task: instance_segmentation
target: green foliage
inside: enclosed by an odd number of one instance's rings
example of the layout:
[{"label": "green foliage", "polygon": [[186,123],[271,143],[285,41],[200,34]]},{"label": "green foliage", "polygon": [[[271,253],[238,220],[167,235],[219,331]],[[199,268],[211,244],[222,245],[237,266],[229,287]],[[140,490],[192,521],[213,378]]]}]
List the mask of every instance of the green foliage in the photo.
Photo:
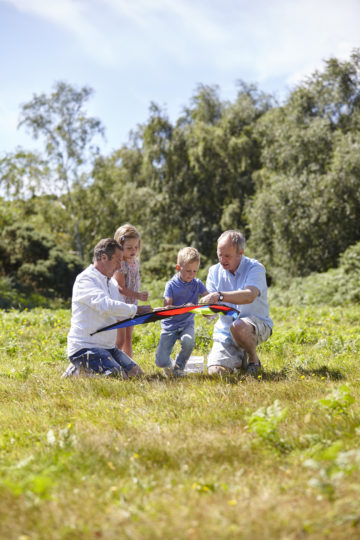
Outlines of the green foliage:
[{"label": "green foliage", "polygon": [[247,208],[252,250],[263,261],[274,278],[281,279],[284,275],[301,276],[314,272],[325,271],[333,266],[340,253],[360,240],[360,152],[359,122],[360,116],[360,56],[358,51],[354,51],[349,62],[342,62],[332,59],[327,62],[323,73],[317,72],[293,91],[284,106],[269,111],[257,122],[256,129],[262,149],[261,155],[262,169],[256,173],[256,193]]},{"label": "green foliage", "polygon": [[169,280],[176,272],[177,256],[179,250],[184,246],[180,244],[178,245],[161,244],[159,247],[159,253],[155,254],[142,264],[142,274],[145,280],[149,280],[151,276],[157,279]]},{"label": "green foliage", "polygon": [[34,292],[19,290],[19,285],[12,277],[0,277],[0,309],[8,309],[12,308],[19,309],[31,309],[35,307],[59,307],[61,303],[60,299],[50,299],[44,296]]},{"label": "green foliage", "polygon": [[52,195],[60,199],[66,210],[66,223],[71,231],[73,241],[81,258],[83,254],[83,247],[79,229],[81,210],[81,195],[76,197],[72,190],[75,189],[77,195],[83,190],[87,183],[91,166],[99,153],[99,149],[92,143],[94,136],[103,135],[103,127],[98,119],[87,116],[84,106],[93,92],[91,88],[85,86],[79,90],[63,82],[59,82],[54,85],[54,91],[49,95],[34,95],[32,100],[22,106],[19,127],[24,127],[37,139],[42,139],[44,144],[43,156],[37,155],[21,150],[0,160],[0,182],[5,188],[8,195],[26,198],[30,195]]},{"label": "green foliage", "polygon": [[[235,104],[221,103],[217,87],[200,86],[191,101],[191,105],[173,127],[164,111],[155,104],[151,104],[148,122],[138,127],[128,144],[107,159],[98,161],[94,170],[94,182],[88,191],[89,197],[85,209],[88,231],[113,230],[122,222],[129,221],[138,225],[143,235],[144,254],[150,257],[161,255],[160,246],[168,244],[181,245],[194,245],[206,256],[213,256],[215,243],[225,223],[240,227],[244,225],[243,210],[246,197],[253,193],[252,170],[258,166],[260,149],[253,135],[253,123],[265,112],[264,97],[256,88],[241,84]],[[104,212],[94,213],[92,209],[96,201],[96,208],[104,208]],[[110,211],[105,208],[109,202]]]},{"label": "green foliage", "polygon": [[37,232],[31,225],[13,225],[5,228],[0,235],[1,271],[4,276],[11,279],[14,287],[24,292],[35,293],[50,297],[58,296],[65,299],[70,297],[74,280],[76,276],[83,268],[81,261],[76,255],[65,252],[57,246],[52,238],[42,233]]},{"label": "green foliage", "polygon": [[[129,142],[108,156],[101,156],[92,141],[104,132],[99,120],[87,116],[85,106],[93,91],[88,86],[78,89],[61,82],[56,84],[52,93],[37,95],[22,107],[19,125],[44,142],[43,152],[37,155],[20,149],[13,154],[0,157],[0,183],[8,201],[0,206],[0,224],[11,225],[10,214],[16,221],[24,218],[38,230],[51,234],[62,248],[69,251],[76,249],[86,263],[99,238],[112,236],[120,224],[131,221],[139,230],[143,241],[142,261],[155,270],[144,275],[154,278],[162,258],[168,259],[161,246],[194,245],[211,262],[216,258],[216,240],[224,229],[242,229],[248,237],[249,252],[264,263],[273,282],[280,284],[289,277],[302,277],[334,268],[341,253],[360,240],[360,53],[356,48],[347,62],[331,58],[324,63],[324,70],[315,72],[292,90],[281,105],[254,85],[239,81],[236,98],[231,102],[222,100],[218,86],[199,85],[178,119],[171,123],[166,111],[154,103],[150,103],[148,119],[130,134]],[[160,275],[165,277],[169,269],[166,261]]]},{"label": "green foliage", "polygon": [[284,279],[285,280],[277,279],[277,285],[270,288],[269,294],[270,302],[274,302],[279,305],[320,305],[324,304],[335,305],[345,305],[352,302],[360,302],[360,242],[348,248],[340,257],[338,268],[330,270],[324,273],[312,274],[306,278]]},{"label": "green foliage", "polygon": [[305,461],[303,465],[309,469],[314,471],[316,475],[309,479],[308,484],[311,488],[319,489],[331,502],[335,500],[337,492],[341,487],[345,475],[349,476],[359,471],[360,467],[360,451],[356,449],[341,452],[343,445],[341,441],[336,441],[329,447],[319,452],[312,458]]},{"label": "green foliage", "polygon": [[346,385],[340,385],[339,387],[333,390],[333,392],[326,397],[318,401],[321,405],[331,411],[331,414],[345,414],[350,406],[354,403],[355,399],[351,392],[350,388]]},{"label": "green foliage", "polygon": [[270,406],[261,408],[251,414],[248,419],[247,429],[251,432],[255,432],[261,440],[273,446],[281,451],[286,450],[286,443],[280,436],[278,430],[279,425],[285,418],[288,412],[287,408],[282,409],[278,400],[277,400]]}]

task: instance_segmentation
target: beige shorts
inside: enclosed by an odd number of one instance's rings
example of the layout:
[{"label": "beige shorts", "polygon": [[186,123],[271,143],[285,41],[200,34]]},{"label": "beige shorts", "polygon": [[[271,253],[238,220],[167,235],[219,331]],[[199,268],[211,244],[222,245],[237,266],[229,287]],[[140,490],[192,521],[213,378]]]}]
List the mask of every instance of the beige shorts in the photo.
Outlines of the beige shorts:
[{"label": "beige shorts", "polygon": [[[222,342],[218,341],[214,341],[210,352],[207,359],[207,367],[218,366],[226,367],[231,369],[240,368],[246,369],[247,363],[247,353],[236,345],[230,336],[228,339]],[[255,330],[257,345],[267,340],[272,335],[272,328],[256,316],[251,317],[245,317],[241,319],[246,322],[247,322],[253,326]]]}]

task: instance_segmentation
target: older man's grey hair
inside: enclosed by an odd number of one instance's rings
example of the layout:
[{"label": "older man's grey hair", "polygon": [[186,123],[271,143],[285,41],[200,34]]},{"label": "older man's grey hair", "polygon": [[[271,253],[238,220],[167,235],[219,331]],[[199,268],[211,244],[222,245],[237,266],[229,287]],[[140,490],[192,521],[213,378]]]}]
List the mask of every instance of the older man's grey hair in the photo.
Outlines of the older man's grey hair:
[{"label": "older man's grey hair", "polygon": [[228,230],[224,232],[223,232],[218,239],[218,244],[220,243],[219,242],[227,239],[230,238],[232,244],[237,248],[237,252],[239,253],[241,251],[245,249],[245,239],[244,235],[240,232],[235,230]]}]

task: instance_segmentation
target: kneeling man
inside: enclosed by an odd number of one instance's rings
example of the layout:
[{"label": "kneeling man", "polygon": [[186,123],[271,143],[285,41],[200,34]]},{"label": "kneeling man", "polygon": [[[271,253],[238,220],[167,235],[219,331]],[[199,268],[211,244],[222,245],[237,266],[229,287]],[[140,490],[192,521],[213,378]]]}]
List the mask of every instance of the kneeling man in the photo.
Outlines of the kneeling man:
[{"label": "kneeling man", "polygon": [[209,294],[201,298],[200,303],[214,303],[223,302],[232,306],[241,311],[235,322],[232,317],[221,315],[215,325],[213,336],[213,346],[208,358],[208,374],[219,374],[232,371],[237,368],[244,368],[251,375],[255,376],[261,367],[261,363],[255,348],[271,336],[273,323],[269,316],[269,309],[267,299],[267,293],[266,272],[264,266],[256,260],[244,257],[245,237],[238,231],[228,230],[219,237],[217,245],[217,254],[219,263],[209,269],[206,285]]},{"label": "kneeling man", "polygon": [[68,335],[67,351],[71,364],[62,376],[67,377],[78,374],[82,370],[89,374],[93,372],[105,375],[117,375],[124,378],[143,374],[142,369],[129,357],[115,346],[117,330],[109,330],[93,335],[99,328],[110,325],[120,320],[134,317],[136,313],[146,313],[151,311],[151,306],[140,306],[124,303],[121,299],[116,280],[111,279],[115,271],[120,269],[123,253],[123,247],[111,238],[101,240],[95,247],[94,252],[93,263],[76,277],[73,289],[71,326]]}]

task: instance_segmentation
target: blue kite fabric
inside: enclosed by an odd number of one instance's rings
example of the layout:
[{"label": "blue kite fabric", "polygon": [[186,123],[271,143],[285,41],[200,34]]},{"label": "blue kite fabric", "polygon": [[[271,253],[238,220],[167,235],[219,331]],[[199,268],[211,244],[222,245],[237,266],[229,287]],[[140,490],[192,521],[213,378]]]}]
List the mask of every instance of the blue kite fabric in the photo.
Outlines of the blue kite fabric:
[{"label": "blue kite fabric", "polygon": [[237,316],[240,312],[232,307],[230,307],[224,304],[198,304],[200,305],[160,308],[146,314],[140,315],[136,315],[132,318],[126,319],[99,329],[91,334],[90,335],[109,330],[128,327],[143,324],[159,321],[160,320],[193,311],[197,313],[205,312],[202,314],[207,314],[211,312],[211,314],[221,314],[229,316]]}]

